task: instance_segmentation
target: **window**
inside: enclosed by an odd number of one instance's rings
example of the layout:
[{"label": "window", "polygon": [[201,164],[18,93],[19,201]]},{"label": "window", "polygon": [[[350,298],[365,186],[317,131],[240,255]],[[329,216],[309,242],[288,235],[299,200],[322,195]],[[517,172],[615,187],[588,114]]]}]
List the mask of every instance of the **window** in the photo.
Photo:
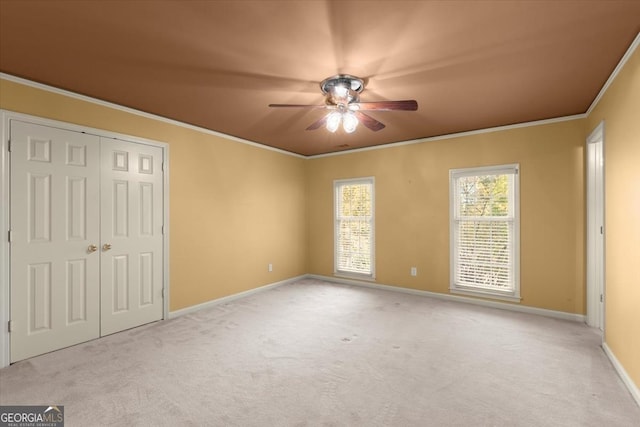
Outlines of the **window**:
[{"label": "window", "polygon": [[336,274],[373,278],[374,274],[374,178],[367,178],[348,180],[338,180],[334,182],[335,214],[335,232],[334,236],[335,248],[334,270]]},{"label": "window", "polygon": [[519,301],[519,182],[518,165],[499,166],[468,169],[450,170],[450,188],[451,284],[450,289],[452,293],[470,294]]}]

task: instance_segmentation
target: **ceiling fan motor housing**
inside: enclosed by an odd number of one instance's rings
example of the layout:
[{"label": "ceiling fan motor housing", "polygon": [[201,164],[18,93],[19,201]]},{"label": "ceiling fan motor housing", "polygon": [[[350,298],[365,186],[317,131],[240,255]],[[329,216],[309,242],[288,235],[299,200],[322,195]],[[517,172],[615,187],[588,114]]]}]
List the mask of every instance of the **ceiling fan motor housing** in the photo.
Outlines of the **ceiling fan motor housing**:
[{"label": "ceiling fan motor housing", "polygon": [[335,75],[324,80],[319,84],[322,91],[326,96],[327,103],[340,106],[344,106],[350,103],[359,101],[359,94],[364,88],[364,81],[357,77],[349,75]]}]

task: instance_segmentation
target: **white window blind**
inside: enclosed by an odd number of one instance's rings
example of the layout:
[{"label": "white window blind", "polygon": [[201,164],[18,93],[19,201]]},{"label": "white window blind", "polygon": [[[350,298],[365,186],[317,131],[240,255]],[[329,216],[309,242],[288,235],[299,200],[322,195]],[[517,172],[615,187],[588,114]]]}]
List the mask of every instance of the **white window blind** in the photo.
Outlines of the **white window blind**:
[{"label": "white window blind", "polygon": [[335,257],[334,268],[336,274],[342,274],[374,277],[374,178],[363,178],[350,180],[339,180],[334,182],[335,208]]},{"label": "white window blind", "polygon": [[519,248],[518,180],[518,164],[494,167],[451,170],[450,175],[451,205],[451,291],[486,294],[507,297],[519,298],[518,258]]}]

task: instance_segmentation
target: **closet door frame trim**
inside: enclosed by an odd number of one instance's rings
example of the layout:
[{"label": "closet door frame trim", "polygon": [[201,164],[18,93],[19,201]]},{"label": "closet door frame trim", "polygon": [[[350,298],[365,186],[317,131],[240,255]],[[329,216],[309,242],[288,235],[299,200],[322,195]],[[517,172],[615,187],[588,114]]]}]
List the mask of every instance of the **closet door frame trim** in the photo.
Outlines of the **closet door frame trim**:
[{"label": "closet door frame trim", "polygon": [[0,368],[8,366],[10,359],[10,336],[8,328],[10,317],[10,244],[8,239],[9,235],[10,189],[10,158],[8,150],[8,143],[10,136],[10,120],[18,120],[35,124],[94,135],[99,137],[126,141],[154,146],[161,148],[163,153],[163,219],[164,226],[163,231],[163,319],[169,319],[169,298],[170,294],[169,265],[169,237],[170,233],[169,204],[169,145],[166,143],[69,123],[6,110],[0,108],[0,199],[1,203],[0,212],[0,353]]}]

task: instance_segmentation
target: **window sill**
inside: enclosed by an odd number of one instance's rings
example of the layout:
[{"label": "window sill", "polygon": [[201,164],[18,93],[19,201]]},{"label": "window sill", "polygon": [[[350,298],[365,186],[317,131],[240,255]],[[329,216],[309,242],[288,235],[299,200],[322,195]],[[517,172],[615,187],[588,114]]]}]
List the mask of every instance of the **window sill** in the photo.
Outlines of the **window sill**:
[{"label": "window sill", "polygon": [[495,293],[487,291],[455,288],[450,288],[450,293],[460,295],[478,297],[511,302],[520,303],[521,297],[519,296],[507,295],[499,293]]}]

